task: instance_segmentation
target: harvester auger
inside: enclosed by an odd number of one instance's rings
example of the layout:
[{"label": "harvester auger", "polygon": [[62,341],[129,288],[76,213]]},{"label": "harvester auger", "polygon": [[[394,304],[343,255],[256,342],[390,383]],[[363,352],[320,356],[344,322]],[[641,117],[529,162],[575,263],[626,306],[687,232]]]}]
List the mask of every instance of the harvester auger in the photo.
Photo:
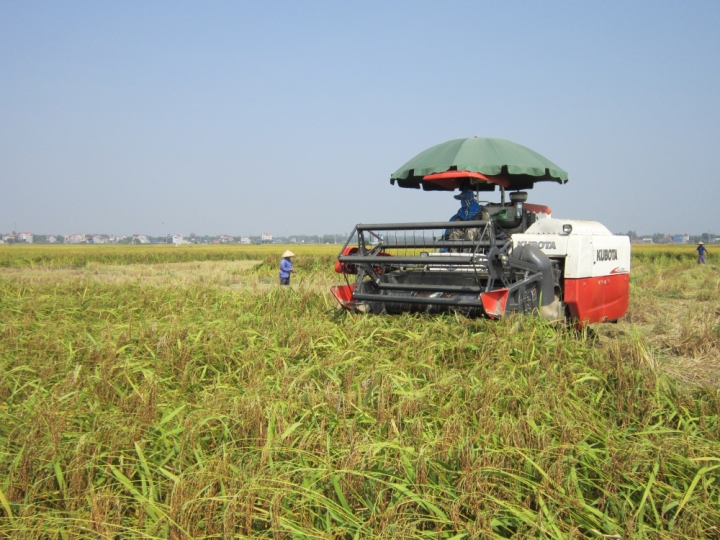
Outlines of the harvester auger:
[{"label": "harvester auger", "polygon": [[[500,203],[488,203],[483,207],[482,218],[465,221],[387,224],[358,224],[339,254],[335,269],[346,277],[346,285],[332,288],[333,295],[347,309],[373,314],[415,312],[438,313],[454,311],[470,316],[498,318],[509,313],[535,313],[551,321],[572,320],[578,323],[615,321],[627,311],[629,291],[630,247],[628,237],[613,235],[598,222],[552,219],[549,207],[525,203],[528,193],[521,191],[510,193],[510,203],[505,203],[505,189],[530,189],[535,181],[554,179],[546,166],[543,178],[526,175],[490,175],[467,170],[466,166],[461,170],[447,170],[416,176],[417,164],[402,178],[403,167],[391,177],[403,187],[422,187],[427,190],[474,189],[478,191],[492,191],[499,184],[503,195]],[[568,175],[546,159],[560,173]],[[427,156],[431,149],[418,156]]]}]

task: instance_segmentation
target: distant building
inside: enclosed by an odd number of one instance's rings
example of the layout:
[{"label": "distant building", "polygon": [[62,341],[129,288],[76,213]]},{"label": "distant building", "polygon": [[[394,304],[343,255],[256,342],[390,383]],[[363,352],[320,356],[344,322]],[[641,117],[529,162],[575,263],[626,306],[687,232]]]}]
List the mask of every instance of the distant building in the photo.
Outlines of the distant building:
[{"label": "distant building", "polygon": [[261,238],[261,242],[266,243],[271,243],[273,242],[273,238],[272,234],[268,233],[262,233]]},{"label": "distant building", "polygon": [[96,244],[105,244],[109,243],[109,237],[106,235],[94,235],[91,239],[91,243]]},{"label": "distant building", "polygon": [[79,234],[75,234],[65,235],[64,239],[64,243],[69,244],[75,244],[86,243],[87,239],[85,234]]},{"label": "distant building", "polygon": [[28,232],[22,232],[24,233],[19,233],[17,236],[17,242],[33,243],[33,237],[32,233]]},{"label": "distant building", "polygon": [[676,243],[684,243],[683,240],[683,236],[677,236],[673,238],[673,242]]},{"label": "distant building", "polygon": [[134,234],[131,241],[134,244],[150,244],[151,242],[149,238],[146,235],[142,234]]},{"label": "distant building", "polygon": [[233,241],[233,238],[230,236],[226,234],[222,234],[218,239],[220,244],[221,243],[229,243]]},{"label": "distant building", "polygon": [[290,243],[297,243],[297,239],[296,237],[292,237],[289,239]]},{"label": "distant building", "polygon": [[181,234],[175,234],[177,235],[173,235],[173,244],[176,245],[189,244],[189,241],[184,239],[183,235]]},{"label": "distant building", "polygon": [[3,235],[3,241],[7,243],[14,243],[18,241],[18,235],[15,233],[9,233],[11,234],[7,234]]},{"label": "distant building", "polygon": [[56,236],[52,235],[47,235],[46,238],[46,242],[49,243],[56,243],[57,241],[57,240]]},{"label": "distant building", "polygon": [[641,239],[643,244],[653,244],[653,240],[650,236],[650,238],[643,238]]},{"label": "distant building", "polygon": [[250,238],[246,236],[242,236],[240,242],[242,244],[251,244],[252,242]]},{"label": "distant building", "polygon": [[690,242],[690,237],[688,233],[684,234],[682,238],[683,238],[682,243],[687,244],[691,243]]}]

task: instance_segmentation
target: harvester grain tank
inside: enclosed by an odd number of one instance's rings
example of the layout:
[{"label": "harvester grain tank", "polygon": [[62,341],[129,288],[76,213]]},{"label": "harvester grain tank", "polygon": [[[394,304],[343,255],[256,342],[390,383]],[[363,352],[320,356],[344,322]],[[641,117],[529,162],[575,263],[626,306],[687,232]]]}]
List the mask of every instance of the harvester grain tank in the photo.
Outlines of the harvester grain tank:
[{"label": "harvester grain tank", "polygon": [[630,244],[628,237],[614,235],[601,223],[553,218],[549,206],[527,203],[527,192],[539,181],[568,182],[567,173],[549,160],[527,148],[505,140],[475,137],[450,141],[425,150],[391,175],[391,183],[400,187],[433,191],[474,190],[477,196],[500,188],[501,202],[485,202],[481,213],[467,221],[403,223],[358,224],[339,254],[335,269],[346,277],[346,285],[331,288],[343,308],[367,313],[440,312],[452,311],[495,319],[511,313],[536,313],[549,320],[570,320],[580,324],[618,320],[627,311],[629,294]]}]

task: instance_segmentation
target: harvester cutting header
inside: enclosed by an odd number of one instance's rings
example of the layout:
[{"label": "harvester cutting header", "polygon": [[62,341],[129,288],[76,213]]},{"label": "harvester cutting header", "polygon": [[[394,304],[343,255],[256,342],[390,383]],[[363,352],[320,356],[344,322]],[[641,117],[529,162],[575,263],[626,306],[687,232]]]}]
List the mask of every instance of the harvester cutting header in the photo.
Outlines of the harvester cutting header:
[{"label": "harvester cutting header", "polygon": [[[548,206],[527,203],[528,191],[536,182],[549,181],[565,184],[568,180],[567,173],[548,159],[525,147],[506,140],[475,137],[454,140],[429,148],[412,159],[391,175],[391,184],[428,191],[459,191],[464,207],[450,222],[358,224],[341,251],[334,269],[346,277],[346,285],[331,288],[342,307],[362,312],[383,313],[459,311],[469,316],[500,317],[511,312],[537,313],[549,320],[569,320],[581,323],[615,321],[626,313],[629,294],[630,247],[629,237],[614,235],[598,222],[554,219]],[[500,202],[480,202],[480,194],[500,190]]]}]

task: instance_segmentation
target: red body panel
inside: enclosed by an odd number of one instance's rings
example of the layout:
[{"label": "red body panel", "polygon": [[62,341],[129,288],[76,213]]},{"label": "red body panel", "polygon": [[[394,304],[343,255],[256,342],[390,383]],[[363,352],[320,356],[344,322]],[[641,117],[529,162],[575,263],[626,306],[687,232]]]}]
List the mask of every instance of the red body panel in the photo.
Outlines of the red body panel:
[{"label": "red body panel", "polygon": [[591,323],[615,320],[623,316],[627,312],[629,297],[629,274],[617,274],[615,275],[576,279],[564,279],[564,300],[570,311],[572,317],[582,323]]},{"label": "red body panel", "polygon": [[[338,260],[335,264],[335,273],[352,274],[357,274],[357,267],[353,264],[347,264],[343,263]],[[358,247],[347,247],[342,251],[342,255],[355,255],[358,251]]]},{"label": "red body panel", "polygon": [[331,292],[342,306],[347,309],[350,309],[354,304],[353,300],[353,296],[354,286],[350,285],[345,285],[341,286],[337,286],[331,287]]},{"label": "red body panel", "polygon": [[499,289],[487,292],[481,293],[480,297],[486,314],[492,318],[498,318],[504,315],[508,297],[508,289],[506,288]]}]

